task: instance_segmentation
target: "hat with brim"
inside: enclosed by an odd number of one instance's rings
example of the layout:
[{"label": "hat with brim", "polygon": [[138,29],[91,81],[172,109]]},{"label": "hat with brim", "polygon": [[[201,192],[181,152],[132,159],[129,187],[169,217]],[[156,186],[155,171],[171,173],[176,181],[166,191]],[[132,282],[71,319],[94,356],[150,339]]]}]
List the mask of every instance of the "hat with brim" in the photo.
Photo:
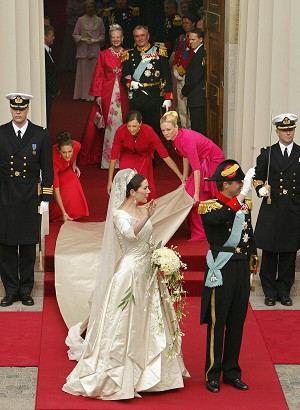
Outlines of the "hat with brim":
[{"label": "hat with brim", "polygon": [[33,97],[32,95],[23,93],[10,93],[6,95],[6,97],[10,102],[10,107],[16,109],[23,109],[28,107],[30,101]]},{"label": "hat with brim", "polygon": [[231,182],[232,181],[240,181],[244,179],[245,175],[240,166],[235,160],[228,159],[220,163],[217,167],[214,173],[211,177],[207,178],[210,181]]},{"label": "hat with brim", "polygon": [[298,121],[298,117],[294,114],[290,113],[283,113],[273,117],[272,122],[276,127],[277,129],[281,130],[285,130],[292,129],[296,128],[296,122]]}]

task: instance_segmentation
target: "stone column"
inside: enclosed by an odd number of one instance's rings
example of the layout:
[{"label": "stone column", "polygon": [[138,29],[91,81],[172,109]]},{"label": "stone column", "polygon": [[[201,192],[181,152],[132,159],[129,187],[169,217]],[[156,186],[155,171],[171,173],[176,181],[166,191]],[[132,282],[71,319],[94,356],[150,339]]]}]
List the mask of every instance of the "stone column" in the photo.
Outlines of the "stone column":
[{"label": "stone column", "polygon": [[[269,145],[269,140],[271,116],[284,112],[293,112],[300,116],[300,25],[298,19],[300,12],[300,2],[296,0],[240,0],[240,10],[237,76],[237,83],[234,114],[234,145],[233,156],[242,163],[245,169],[252,165],[262,146]],[[272,143],[277,141],[274,130],[272,130]]]},{"label": "stone column", "polygon": [[4,95],[10,92],[19,91],[26,93],[33,94],[34,98],[32,101],[29,116],[32,121],[45,127],[46,121],[45,88],[44,49],[44,42],[43,1],[39,0],[0,0],[0,55],[1,65],[0,88],[1,92],[0,99],[0,125],[11,119],[8,103]]}]

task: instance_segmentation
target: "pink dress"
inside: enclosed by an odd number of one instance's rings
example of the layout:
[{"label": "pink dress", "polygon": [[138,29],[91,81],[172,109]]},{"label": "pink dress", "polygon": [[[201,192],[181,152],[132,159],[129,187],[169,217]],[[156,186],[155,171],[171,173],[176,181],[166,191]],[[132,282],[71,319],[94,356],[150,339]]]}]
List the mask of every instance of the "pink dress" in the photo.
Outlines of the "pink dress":
[{"label": "pink dress", "polygon": [[[223,152],[212,140],[193,130],[180,128],[174,142],[174,147],[182,156],[187,158],[192,169],[191,171],[200,170],[200,201],[206,200],[215,197],[217,190],[215,182],[206,181],[204,178],[209,177],[213,174],[218,164],[225,159]],[[189,221],[191,233],[191,239],[196,240],[205,240],[206,238],[200,215],[198,213],[198,207],[194,206],[189,215]],[[188,194],[193,196],[195,192],[194,175],[192,171],[187,180],[185,186]]]},{"label": "pink dress", "polygon": [[[77,62],[75,83],[73,99],[78,99],[90,100],[94,99],[89,95],[89,88],[100,48],[100,42],[105,40],[105,27],[102,18],[95,15],[93,16],[84,15],[78,18],[73,34],[73,37],[77,45],[76,58]],[[84,40],[87,38],[91,38],[93,42],[88,43]]]},{"label": "pink dress", "polygon": [[102,98],[101,105],[106,126],[105,130],[99,130],[95,127],[94,122],[95,115],[98,109],[98,105],[94,103],[91,110],[86,128],[83,135],[82,142],[82,147],[79,160],[80,165],[106,163],[107,164],[110,158],[110,154],[113,137],[117,128],[125,121],[125,117],[128,109],[128,102],[127,91],[124,85],[120,82],[122,71],[121,55],[113,52],[114,51],[110,48],[100,52],[98,58],[93,77],[89,93],[93,96]]}]

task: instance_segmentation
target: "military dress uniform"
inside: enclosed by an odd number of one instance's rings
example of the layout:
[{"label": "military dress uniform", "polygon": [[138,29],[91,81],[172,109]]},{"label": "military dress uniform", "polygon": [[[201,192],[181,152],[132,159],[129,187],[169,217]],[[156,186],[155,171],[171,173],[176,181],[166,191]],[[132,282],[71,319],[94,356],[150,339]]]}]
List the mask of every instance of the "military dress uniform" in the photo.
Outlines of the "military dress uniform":
[{"label": "military dress uniform", "polygon": [[124,48],[129,48],[133,47],[134,42],[133,37],[133,29],[139,24],[141,24],[140,17],[140,11],[138,6],[130,6],[123,9],[109,7],[105,8],[100,11],[100,14],[103,20],[105,26],[106,36],[106,42],[108,45],[110,44],[109,29],[112,24],[117,24],[121,26],[123,30],[123,44]]},{"label": "military dress uniform", "polygon": [[177,14],[173,16],[166,16],[164,24],[164,43],[166,47],[168,52],[168,53],[169,58],[174,50],[174,49],[176,41],[181,34],[184,34],[184,31],[182,27],[182,19],[180,15]]},{"label": "military dress uniform", "polygon": [[[254,186],[258,195],[267,180],[270,187],[270,197],[264,197],[259,212],[255,230],[255,238],[258,248],[263,249],[260,271],[260,277],[267,305],[274,305],[277,298],[284,304],[291,305],[289,294],[295,278],[295,263],[297,251],[300,247],[300,147],[296,143],[292,144],[290,155],[285,157],[285,149],[279,142],[269,147],[262,148],[260,154],[256,160]],[[283,114],[276,117],[273,123],[279,129],[295,129],[296,116],[289,114]]]},{"label": "military dress uniform", "polygon": [[[36,244],[39,239],[39,221],[38,206],[40,201],[50,201],[53,192],[52,183],[53,177],[51,141],[46,130],[28,121],[28,126],[22,138],[16,134],[12,121],[0,127],[0,266],[1,278],[7,295],[12,297],[16,300],[30,295],[33,287],[34,279],[34,267],[36,252]],[[22,106],[23,99],[19,95],[15,99],[17,105]]]},{"label": "military dress uniform", "polygon": [[[205,275],[205,285],[203,289],[201,305],[201,323],[208,323],[206,353],[205,375],[209,390],[215,392],[219,390],[219,379],[222,371],[224,381],[244,390],[248,387],[241,381],[241,369],[238,362],[242,339],[244,322],[246,317],[250,290],[250,275],[249,260],[257,255],[251,222],[250,205],[246,203],[240,204],[236,197],[229,199],[219,192],[216,199],[200,202],[199,209],[213,260],[217,263],[220,253],[229,259],[220,269],[221,275],[218,279],[213,275],[209,278],[209,271],[208,258]],[[236,246],[226,246],[226,242],[232,233],[234,223],[237,213],[244,214],[238,233],[238,237],[236,241]],[[220,180],[220,173],[229,165],[238,164],[232,160],[226,160],[217,167],[214,176],[209,180]],[[243,180],[244,175],[240,167],[237,172],[225,177],[221,181]],[[216,389],[213,388],[215,382]]]},{"label": "military dress uniform", "polygon": [[[162,95],[165,100],[171,100],[173,96],[172,93],[172,84],[170,68],[167,56],[167,51],[165,47],[149,45],[142,50],[140,50],[136,47],[125,52],[123,56],[123,63],[122,82],[129,88],[132,80],[137,81],[142,85],[138,90],[129,90],[130,109],[140,111],[144,122],[152,126],[159,136],[160,132],[160,127],[159,123],[161,115]],[[147,62],[146,68],[139,79],[134,78],[135,71],[142,60]],[[153,52],[149,52],[152,48]]]}]

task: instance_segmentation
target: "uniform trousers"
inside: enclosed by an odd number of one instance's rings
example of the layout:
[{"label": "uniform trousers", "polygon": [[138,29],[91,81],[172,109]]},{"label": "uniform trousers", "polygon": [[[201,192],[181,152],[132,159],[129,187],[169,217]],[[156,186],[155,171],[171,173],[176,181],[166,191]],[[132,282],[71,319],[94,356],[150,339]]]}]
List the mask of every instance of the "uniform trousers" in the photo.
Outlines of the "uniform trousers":
[{"label": "uniform trousers", "polygon": [[6,295],[16,297],[30,295],[34,284],[34,267],[36,256],[36,244],[22,245],[12,245],[0,244],[0,263],[1,277],[6,293]]},{"label": "uniform trousers", "polygon": [[191,107],[189,106],[190,117],[191,123],[191,129],[200,133],[206,135],[206,110],[205,106],[195,107]]},{"label": "uniform trousers", "polygon": [[260,271],[260,277],[263,290],[266,297],[280,298],[284,296],[289,296],[291,288],[295,279],[295,264],[297,252],[274,252],[263,250]]},{"label": "uniform trousers", "polygon": [[159,89],[154,95],[147,91],[149,94],[148,96],[142,93],[142,91],[138,90],[139,94],[138,96],[133,98],[130,102],[130,109],[138,111],[142,114],[143,123],[150,125],[159,136],[160,134],[160,123],[161,113],[162,99],[159,95]]},{"label": "uniform trousers", "polygon": [[244,322],[246,317],[248,305],[250,289],[250,276],[248,258],[230,261],[222,269],[223,285],[213,288],[211,296],[210,313],[210,318],[207,329],[206,362],[205,368],[207,381],[219,380],[221,372],[223,371],[223,376],[228,380],[234,380],[241,377],[241,369],[238,362],[242,339]]}]

